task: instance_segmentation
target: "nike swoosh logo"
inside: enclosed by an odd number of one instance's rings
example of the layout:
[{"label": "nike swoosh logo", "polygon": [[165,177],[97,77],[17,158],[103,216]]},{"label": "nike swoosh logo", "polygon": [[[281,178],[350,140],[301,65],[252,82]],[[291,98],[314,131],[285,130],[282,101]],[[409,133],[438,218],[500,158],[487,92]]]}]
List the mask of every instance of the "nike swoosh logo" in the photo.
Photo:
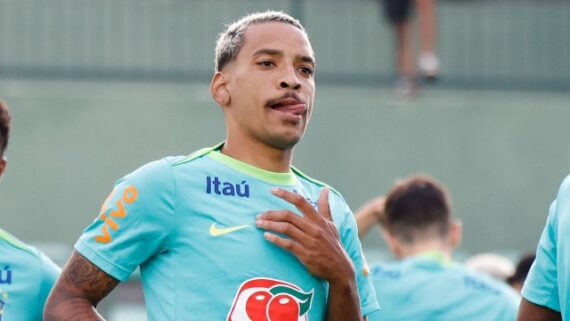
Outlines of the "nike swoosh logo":
[{"label": "nike swoosh logo", "polygon": [[235,232],[244,228],[246,228],[250,226],[251,225],[243,225],[225,228],[220,228],[216,227],[216,222],[213,222],[209,229],[209,232],[211,236],[216,237],[224,235]]}]

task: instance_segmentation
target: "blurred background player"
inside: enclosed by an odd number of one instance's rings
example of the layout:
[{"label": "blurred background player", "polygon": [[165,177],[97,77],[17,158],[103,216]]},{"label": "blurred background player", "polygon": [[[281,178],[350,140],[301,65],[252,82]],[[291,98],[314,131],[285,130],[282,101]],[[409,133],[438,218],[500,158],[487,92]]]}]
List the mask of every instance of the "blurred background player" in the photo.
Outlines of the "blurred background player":
[{"label": "blurred background player", "polygon": [[413,43],[414,37],[412,31],[413,23],[412,18],[413,10],[412,6],[415,4],[418,16],[420,41],[420,49],[417,61],[417,65],[421,76],[428,80],[434,80],[438,78],[439,74],[439,61],[436,53],[437,33],[436,6],[436,0],[381,0],[385,15],[388,19],[390,25],[393,30],[395,44],[394,53],[395,62],[398,79],[396,83],[395,92],[398,97],[406,97],[414,95],[417,91],[419,87],[417,80],[415,64],[415,47]]},{"label": "blurred background player", "polygon": [[[0,321],[41,321],[44,304],[51,289],[61,270],[46,255],[34,248],[22,242],[4,230],[0,227]],[[7,166],[7,160],[4,154],[8,144],[10,129],[11,117],[6,103],[0,99],[0,180]],[[17,215],[13,213],[4,213],[1,217],[5,219],[11,215]]]},{"label": "blurred background player", "polygon": [[398,261],[379,264],[372,266],[371,274],[382,309],[368,316],[370,321],[434,321],[456,320],[469,321],[491,320],[496,321],[511,321],[515,320],[519,297],[509,286],[485,275],[479,275],[454,262],[452,258],[453,251],[460,243],[462,232],[461,224],[452,215],[448,193],[444,187],[433,179],[422,175],[416,175],[396,183],[386,196],[377,198],[364,205],[356,214],[361,238],[377,221],[381,223],[382,233],[390,250]]},{"label": "blurred background player", "polygon": [[527,253],[520,258],[516,266],[514,274],[507,279],[507,283],[513,287],[516,291],[520,293],[532,265],[535,259],[535,253]]},{"label": "blurred background player", "polygon": [[305,30],[299,21],[281,12],[268,11],[248,15],[231,25],[220,35],[216,48],[216,66],[210,89],[212,97],[222,109],[226,123],[226,141],[211,148],[205,148],[189,156],[169,157],[148,164],[118,181],[114,190],[105,202],[99,216],[80,238],[48,300],[45,311],[46,320],[68,320],[79,315],[88,320],[102,320],[95,307],[120,281],[126,280],[135,269],[140,266],[149,320],[226,320],[231,321],[270,320],[356,321],[379,308],[361,249],[354,217],[341,195],[292,168],[293,150],[304,134],[313,110],[315,94],[315,62],[314,53]]},{"label": "blurred background player", "polygon": [[515,267],[512,261],[505,256],[494,253],[479,253],[470,257],[463,262],[464,266],[476,272],[487,274],[503,282],[507,282],[508,278],[512,276],[515,272]]},{"label": "blurred background player", "polygon": [[522,294],[523,298],[518,315],[517,321],[545,321],[570,320],[570,263],[570,176],[566,176],[558,191],[555,201],[550,205],[548,218],[537,248],[536,256],[523,287]]}]

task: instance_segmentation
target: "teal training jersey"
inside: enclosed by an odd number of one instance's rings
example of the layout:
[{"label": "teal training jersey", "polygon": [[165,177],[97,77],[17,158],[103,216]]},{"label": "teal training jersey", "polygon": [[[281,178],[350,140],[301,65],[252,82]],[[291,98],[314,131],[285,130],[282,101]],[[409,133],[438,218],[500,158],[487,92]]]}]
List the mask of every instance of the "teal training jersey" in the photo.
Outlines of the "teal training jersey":
[{"label": "teal training jersey", "polygon": [[60,268],[42,253],[34,248],[23,243],[5,231],[0,228],[0,321],[41,321],[44,306],[48,295],[60,272]]},{"label": "teal training jersey", "polygon": [[536,257],[525,282],[522,293],[524,298],[533,303],[561,312],[563,320],[570,320],[570,309],[569,305],[570,295],[570,184],[570,175],[562,183],[557,194],[556,200],[550,205],[548,219],[537,248]]},{"label": "teal training jersey", "polygon": [[515,321],[520,296],[505,284],[484,275],[477,274],[458,264],[444,261],[441,254],[435,253],[431,253],[413,257],[401,261],[374,265],[371,270],[371,276],[377,293],[378,299],[382,304],[382,309],[368,316],[370,321]]},{"label": "teal training jersey", "polygon": [[[302,195],[314,206],[324,185],[307,177],[295,169],[288,173],[276,173],[263,170],[231,158],[219,152],[219,147],[204,149],[186,158],[166,158],[146,165],[118,181],[93,224],[86,229],[76,245],[76,250],[107,273],[121,281],[127,279],[136,267],[140,267],[149,320],[161,321],[176,320],[279,321],[324,321],[328,291],[328,283],[313,276],[293,255],[265,240],[263,236],[264,231],[255,227],[256,215],[268,210],[288,209],[300,213],[293,206],[269,192],[274,187],[281,187]],[[342,197],[331,191],[329,199],[333,219],[339,231],[343,245],[355,267],[362,311],[367,314],[377,309],[378,305],[362,252],[353,215]]]}]

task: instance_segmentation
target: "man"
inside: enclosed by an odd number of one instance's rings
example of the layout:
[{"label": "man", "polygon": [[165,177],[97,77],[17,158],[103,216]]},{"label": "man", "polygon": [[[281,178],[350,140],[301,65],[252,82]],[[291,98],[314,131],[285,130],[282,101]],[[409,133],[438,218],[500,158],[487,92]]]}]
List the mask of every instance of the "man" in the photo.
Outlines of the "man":
[{"label": "man", "polygon": [[381,2],[386,16],[393,31],[395,40],[395,59],[396,67],[399,78],[396,84],[396,95],[403,98],[416,94],[418,87],[416,80],[416,75],[414,66],[413,25],[412,16],[413,6],[417,7],[419,22],[419,27],[421,43],[420,48],[420,54],[418,60],[418,66],[422,76],[429,80],[436,80],[439,76],[439,61],[436,54],[437,30],[436,7],[436,0],[382,0]]},{"label": "man", "polygon": [[518,316],[517,321],[543,321],[570,320],[570,309],[568,305],[570,298],[570,255],[569,250],[570,242],[570,176],[566,176],[559,189],[556,198],[549,208],[549,215],[536,252],[536,257],[524,284],[522,292],[523,297]]},{"label": "man", "polygon": [[313,108],[315,58],[305,30],[297,20],[278,11],[248,15],[230,26],[219,38],[216,49],[216,71],[211,83],[211,95],[224,111],[227,130],[226,141],[214,147],[200,150],[187,157],[172,157],[148,164],[120,180],[103,205],[100,215],[79,240],[52,293],[45,310],[45,320],[67,320],[72,316],[84,320],[101,320],[94,307],[121,281],[126,280],[136,267],[140,266],[149,320],[226,320],[230,321],[325,320],[360,320],[378,307],[357,236],[357,228],[350,210],[341,196],[291,166],[294,146],[303,136]]},{"label": "man", "polygon": [[380,221],[384,237],[390,250],[399,261],[373,266],[371,274],[382,309],[368,316],[370,321],[434,321],[460,320],[465,321],[485,320],[502,321],[514,321],[519,299],[515,292],[505,284],[484,275],[478,275],[452,261],[452,251],[461,242],[461,224],[452,217],[449,197],[446,189],[433,179],[425,176],[413,176],[403,181],[397,182],[385,198],[378,198],[370,202],[357,212],[357,220],[361,236],[376,222]]},{"label": "man", "polygon": [[[0,228],[0,321],[41,321],[43,307],[51,288],[58,276],[60,269],[46,256],[36,249],[23,243],[7,232]],[[0,100],[0,179],[6,168],[7,162],[4,153],[8,145],[11,117],[6,103]]]}]

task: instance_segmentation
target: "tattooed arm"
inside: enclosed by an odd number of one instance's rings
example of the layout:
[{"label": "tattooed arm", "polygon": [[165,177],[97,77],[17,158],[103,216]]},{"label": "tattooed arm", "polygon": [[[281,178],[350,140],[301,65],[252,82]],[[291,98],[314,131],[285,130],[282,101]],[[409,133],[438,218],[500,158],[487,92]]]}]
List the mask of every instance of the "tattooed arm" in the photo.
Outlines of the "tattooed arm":
[{"label": "tattooed arm", "polygon": [[96,305],[120,282],[105,273],[76,251],[73,252],[51,292],[45,305],[43,317],[45,321],[97,321],[104,320],[95,309]]}]

